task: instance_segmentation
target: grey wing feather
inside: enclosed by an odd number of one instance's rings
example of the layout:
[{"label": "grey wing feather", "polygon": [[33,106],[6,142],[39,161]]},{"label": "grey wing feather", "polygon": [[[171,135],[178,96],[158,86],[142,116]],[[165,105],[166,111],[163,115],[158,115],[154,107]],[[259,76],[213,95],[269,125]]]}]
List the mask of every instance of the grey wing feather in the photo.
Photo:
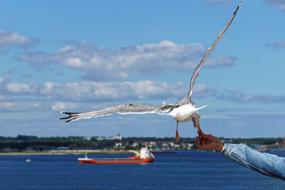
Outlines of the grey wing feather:
[{"label": "grey wing feather", "polygon": [[192,102],[191,97],[192,99],[193,90],[195,82],[198,76],[200,70],[204,64],[206,60],[211,53],[222,38],[225,33],[230,26],[236,15],[242,2],[241,0],[233,13],[232,17],[230,19],[227,23],[223,30],[221,31],[215,40],[212,44],[207,50],[204,55],[201,59],[199,63],[194,70],[193,74],[191,78],[190,85],[188,93],[188,101],[191,102]]},{"label": "grey wing feather", "polygon": [[139,104],[120,104],[122,105],[113,106],[105,108],[98,110],[86,112],[77,113],[75,112],[63,112],[61,113],[68,115],[65,117],[59,118],[65,120],[65,122],[69,122],[77,120],[94,118],[99,117],[107,116],[111,115],[115,113],[120,114],[143,114],[152,113],[163,114],[168,112],[172,109],[171,108],[163,106],[163,107],[151,105]]}]

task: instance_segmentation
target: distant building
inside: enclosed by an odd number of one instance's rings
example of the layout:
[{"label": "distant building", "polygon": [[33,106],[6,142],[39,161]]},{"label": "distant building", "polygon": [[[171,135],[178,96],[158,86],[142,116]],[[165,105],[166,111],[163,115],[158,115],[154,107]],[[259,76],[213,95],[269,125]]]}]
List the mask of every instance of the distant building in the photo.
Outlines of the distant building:
[{"label": "distant building", "polygon": [[93,137],[83,137],[84,140],[90,141],[92,138]]},{"label": "distant building", "polygon": [[113,137],[113,140],[122,140],[122,136],[118,133]]},{"label": "distant building", "polygon": [[151,148],[155,147],[157,144],[156,142],[152,141],[150,141],[148,146]]},{"label": "distant building", "polygon": [[169,144],[167,143],[162,143],[161,146],[162,148],[167,149],[169,148]]},{"label": "distant building", "polygon": [[171,142],[169,144],[170,147],[175,147],[175,143]]},{"label": "distant building", "polygon": [[105,140],[122,140],[122,137],[119,133],[117,134],[112,137],[105,137],[99,136],[101,137],[96,137],[96,140],[100,141]]},{"label": "distant building", "polygon": [[123,147],[122,144],[123,143],[115,143],[114,147],[113,148],[117,149],[121,149]]},{"label": "distant building", "polygon": [[188,143],[187,145],[189,146],[186,148],[191,149],[193,148],[193,143]]},{"label": "distant building", "polygon": [[59,146],[61,147],[57,147],[54,149],[59,150],[68,150],[70,148],[63,146]]},{"label": "distant building", "polygon": [[105,140],[105,137],[96,137],[96,140],[99,141]]},{"label": "distant building", "polygon": [[139,143],[135,142],[130,146],[135,148],[139,146]]}]

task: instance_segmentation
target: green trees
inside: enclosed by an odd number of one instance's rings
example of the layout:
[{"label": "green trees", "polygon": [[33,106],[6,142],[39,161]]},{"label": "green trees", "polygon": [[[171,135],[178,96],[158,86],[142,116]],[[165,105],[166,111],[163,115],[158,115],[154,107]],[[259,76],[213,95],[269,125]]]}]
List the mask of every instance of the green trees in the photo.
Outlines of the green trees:
[{"label": "green trees", "polygon": [[[122,140],[115,139],[102,137],[93,137],[89,138],[77,136],[63,137],[44,137],[30,136],[20,135],[16,137],[0,137],[0,152],[17,151],[34,151],[57,150],[79,150],[86,149],[93,150],[114,149],[119,150],[140,149],[141,147],[148,146],[152,147],[154,149],[158,150],[162,148],[181,147],[178,149],[188,149],[190,144],[193,144],[194,138],[180,138],[180,144],[176,146],[174,142],[176,139],[169,137],[162,138],[150,137],[132,137],[122,138]],[[237,144],[242,143],[246,144],[253,147],[257,145],[276,145],[281,146],[285,146],[285,142],[283,138],[253,138],[249,139],[241,138],[220,138],[225,142]]]}]

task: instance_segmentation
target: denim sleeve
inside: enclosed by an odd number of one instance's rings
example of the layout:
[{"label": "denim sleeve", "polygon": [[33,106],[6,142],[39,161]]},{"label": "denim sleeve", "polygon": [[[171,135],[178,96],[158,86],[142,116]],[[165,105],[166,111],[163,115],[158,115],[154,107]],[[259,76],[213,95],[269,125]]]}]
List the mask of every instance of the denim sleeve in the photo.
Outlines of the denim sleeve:
[{"label": "denim sleeve", "polygon": [[223,148],[223,153],[231,159],[246,167],[261,173],[268,176],[275,177],[280,179],[285,180],[285,158],[276,156],[276,155],[266,153],[262,153],[252,149],[245,145],[239,144],[225,144]]}]

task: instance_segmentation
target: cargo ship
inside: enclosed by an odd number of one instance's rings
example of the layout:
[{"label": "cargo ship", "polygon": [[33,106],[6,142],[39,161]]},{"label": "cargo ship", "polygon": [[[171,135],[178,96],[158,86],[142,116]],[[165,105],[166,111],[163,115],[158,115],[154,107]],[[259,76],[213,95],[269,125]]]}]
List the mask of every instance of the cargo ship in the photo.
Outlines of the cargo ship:
[{"label": "cargo ship", "polygon": [[86,153],[85,158],[78,158],[78,161],[82,164],[146,164],[154,162],[155,157],[154,156],[147,148],[143,148],[139,151],[141,152],[134,151],[130,151],[136,155],[132,156],[131,156],[127,158],[89,158]]}]

